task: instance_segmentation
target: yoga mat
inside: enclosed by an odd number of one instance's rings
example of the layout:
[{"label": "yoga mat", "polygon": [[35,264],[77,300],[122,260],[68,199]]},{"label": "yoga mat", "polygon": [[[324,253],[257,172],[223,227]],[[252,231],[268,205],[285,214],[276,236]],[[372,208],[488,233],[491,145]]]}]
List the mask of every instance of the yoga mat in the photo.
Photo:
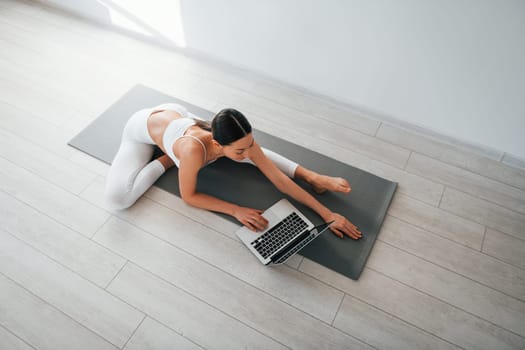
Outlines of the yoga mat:
[{"label": "yoga mat", "polygon": [[[254,129],[254,137],[260,145],[277,152],[313,170],[327,175],[345,177],[353,187],[350,194],[328,193],[317,195],[311,190],[308,184],[298,181],[299,185],[309,192],[332,211],[342,214],[359,227],[364,236],[358,240],[353,240],[348,237],[341,239],[328,231],[301,250],[300,254],[316,262],[353,279],[358,279],[373,246],[397,186],[397,184],[287,141]],[[211,119],[214,113],[142,85],[137,85],[125,94],[68,143],[70,145],[107,163],[111,163],[119,147],[123,128],[129,117],[138,110],[167,102],[183,104],[190,112],[204,119]],[[264,210],[283,197],[287,198],[317,226],[323,220],[313,211],[278,191],[257,168],[249,164],[238,163],[225,158],[222,158],[199,171],[197,190],[240,205]],[[178,181],[178,169],[175,167],[170,169],[157,181],[155,185],[179,196]],[[224,215],[227,219],[238,223],[234,218]]]}]

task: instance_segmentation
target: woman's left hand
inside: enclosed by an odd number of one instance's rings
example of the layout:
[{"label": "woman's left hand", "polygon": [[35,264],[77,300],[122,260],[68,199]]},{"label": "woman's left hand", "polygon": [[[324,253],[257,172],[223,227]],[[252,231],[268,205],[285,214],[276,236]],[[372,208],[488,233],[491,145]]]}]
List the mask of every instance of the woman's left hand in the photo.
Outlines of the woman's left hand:
[{"label": "woman's left hand", "polygon": [[346,235],[356,240],[362,237],[362,234],[359,229],[343,216],[339,214],[335,213],[331,213],[331,215],[327,218],[327,222],[334,221],[330,226],[330,228],[334,234],[341,238],[342,238]]}]

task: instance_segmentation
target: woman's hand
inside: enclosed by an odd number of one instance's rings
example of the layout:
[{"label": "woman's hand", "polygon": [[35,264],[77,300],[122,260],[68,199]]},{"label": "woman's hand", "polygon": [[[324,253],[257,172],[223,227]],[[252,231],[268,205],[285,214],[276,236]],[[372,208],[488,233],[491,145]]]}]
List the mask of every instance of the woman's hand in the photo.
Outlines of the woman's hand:
[{"label": "woman's hand", "polygon": [[357,227],[340,214],[335,213],[331,213],[326,222],[334,221],[330,226],[330,228],[334,234],[341,238],[342,238],[346,235],[354,239],[358,239],[362,237],[362,234]]},{"label": "woman's hand", "polygon": [[261,215],[262,211],[260,210],[238,206],[234,211],[233,216],[240,222],[248,228],[253,231],[259,231],[264,229],[268,226],[268,221]]}]

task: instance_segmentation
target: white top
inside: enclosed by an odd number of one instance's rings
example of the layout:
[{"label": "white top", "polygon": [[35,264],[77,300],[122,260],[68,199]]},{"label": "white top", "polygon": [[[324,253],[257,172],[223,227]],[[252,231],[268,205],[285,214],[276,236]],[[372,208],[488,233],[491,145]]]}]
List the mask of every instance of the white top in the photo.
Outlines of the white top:
[{"label": "white top", "polygon": [[175,155],[173,149],[173,145],[180,139],[184,137],[188,137],[193,139],[200,143],[204,151],[204,160],[206,163],[206,148],[203,142],[195,136],[189,135],[185,135],[185,132],[192,126],[196,124],[195,120],[197,117],[187,111],[186,108],[180,105],[171,103],[166,103],[152,108],[152,112],[160,110],[173,110],[180,114],[183,117],[174,120],[169,123],[164,132],[162,140],[162,143],[167,154],[174,162],[178,168],[180,165],[180,161]]}]

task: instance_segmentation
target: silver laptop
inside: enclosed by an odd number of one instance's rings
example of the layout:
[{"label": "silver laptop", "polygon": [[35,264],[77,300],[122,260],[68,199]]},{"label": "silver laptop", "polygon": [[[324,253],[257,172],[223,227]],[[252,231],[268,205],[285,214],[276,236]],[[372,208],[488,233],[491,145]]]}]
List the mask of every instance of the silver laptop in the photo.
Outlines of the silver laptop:
[{"label": "silver laptop", "polygon": [[262,214],[269,222],[266,230],[258,232],[254,232],[244,226],[235,232],[237,235],[253,254],[265,265],[276,264],[282,264],[321,234],[328,228],[331,223],[324,223],[318,226],[314,226],[307,218],[286,199],[282,199],[273,205]]}]

